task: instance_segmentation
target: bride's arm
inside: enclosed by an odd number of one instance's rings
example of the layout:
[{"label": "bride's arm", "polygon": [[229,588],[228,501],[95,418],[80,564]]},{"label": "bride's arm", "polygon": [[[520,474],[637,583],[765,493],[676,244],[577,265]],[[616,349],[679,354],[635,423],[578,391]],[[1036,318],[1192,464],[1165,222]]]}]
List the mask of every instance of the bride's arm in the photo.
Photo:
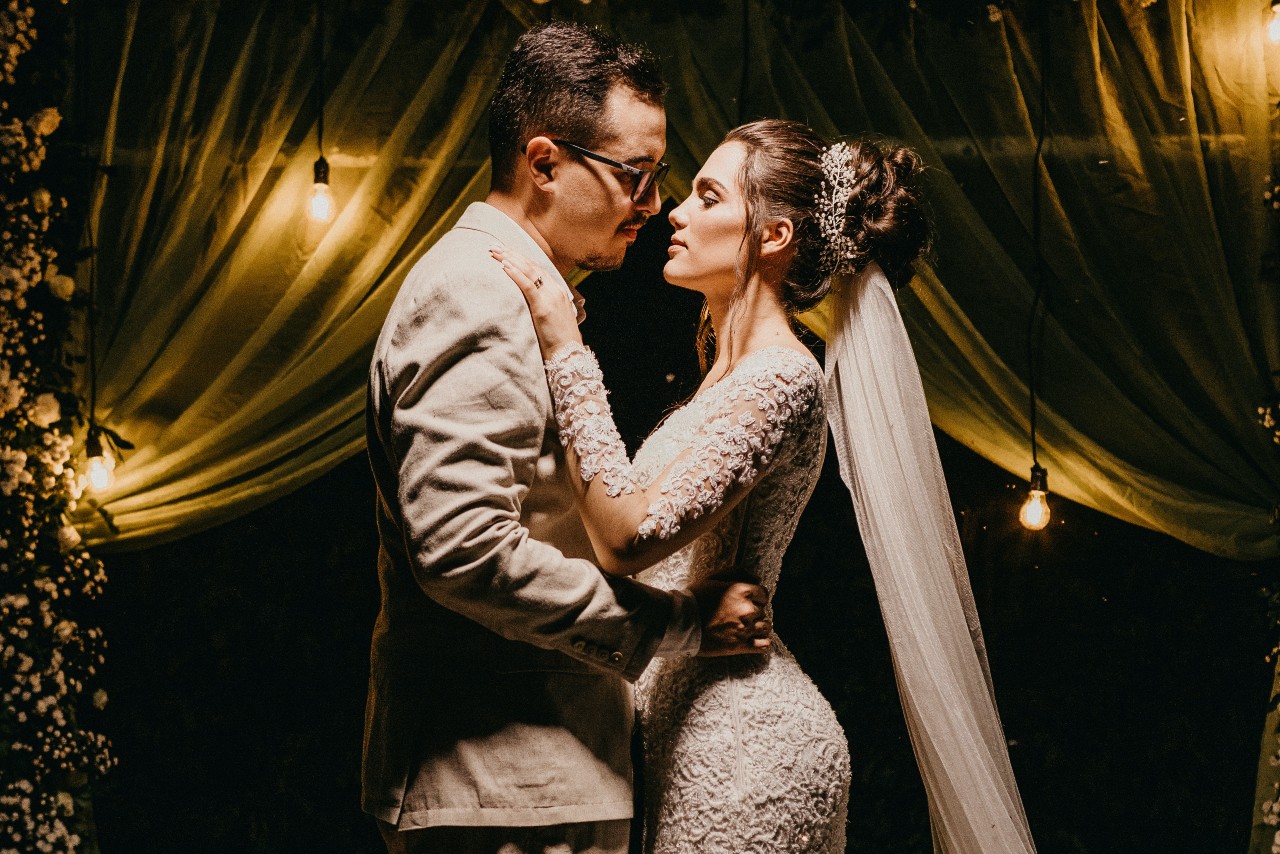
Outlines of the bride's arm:
[{"label": "bride's arm", "polygon": [[801,354],[751,374],[734,375],[723,382],[734,386],[723,390],[729,403],[699,426],[682,453],[645,488],[635,482],[625,448],[613,420],[602,375],[594,355],[582,343],[577,326],[578,311],[566,289],[543,280],[545,272],[516,254],[497,249],[492,252],[525,295],[544,355],[560,438],[566,454],[582,518],[602,568],[613,575],[635,575],[703,534],[735,507],[772,463],[785,438],[810,415],[819,392],[820,372]]},{"label": "bride's arm", "polygon": [[799,355],[745,374],[729,376],[720,392],[728,402],[697,427],[687,446],[646,488],[635,482],[624,446],[613,421],[598,363],[591,351],[579,343],[561,347],[546,364],[560,436],[574,479],[582,517],[602,567],[611,574],[635,574],[687,544],[715,525],[744,498],[758,479],[772,466],[783,442],[812,415],[820,382],[818,368]]}]

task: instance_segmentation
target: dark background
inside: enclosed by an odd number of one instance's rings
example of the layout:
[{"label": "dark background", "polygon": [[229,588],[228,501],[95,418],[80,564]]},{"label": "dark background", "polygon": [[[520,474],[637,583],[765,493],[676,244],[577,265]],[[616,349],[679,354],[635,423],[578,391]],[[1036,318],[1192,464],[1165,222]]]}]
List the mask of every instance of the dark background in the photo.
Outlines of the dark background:
[{"label": "dark background", "polygon": [[[101,554],[110,575],[107,591],[89,616],[105,629],[110,646],[100,682],[112,698],[96,728],[112,737],[119,762],[95,798],[99,840],[104,854],[197,852],[375,852],[381,850],[372,822],[358,808],[358,768],[369,637],[377,606],[371,478],[363,456],[351,459],[302,490],[232,523],[144,551]],[[1252,798],[1272,668],[1264,659],[1276,635],[1259,590],[1277,573],[1273,565],[1229,562],[1052,496],[1053,522],[1043,533],[1026,533],[1015,520],[1025,484],[939,434],[940,448],[980,609],[1013,763],[1040,852],[1244,852],[1254,816]],[[895,689],[886,640],[848,497],[830,458],[789,551],[776,602],[776,629],[834,706],[848,734],[854,761],[849,832],[850,852],[930,852],[927,816]],[[668,231],[657,221],[644,230],[623,271],[592,276],[583,287],[590,313],[583,335],[599,351],[622,432],[633,447],[671,405],[696,388],[698,375],[692,344],[699,300],[660,282]]]}]

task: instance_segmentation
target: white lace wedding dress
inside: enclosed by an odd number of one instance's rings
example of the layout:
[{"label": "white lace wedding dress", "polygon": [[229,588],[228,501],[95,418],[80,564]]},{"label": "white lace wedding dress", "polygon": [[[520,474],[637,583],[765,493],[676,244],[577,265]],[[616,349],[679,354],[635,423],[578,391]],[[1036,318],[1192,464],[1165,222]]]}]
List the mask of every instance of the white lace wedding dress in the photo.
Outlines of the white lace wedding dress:
[{"label": "white lace wedding dress", "polygon": [[[843,852],[850,771],[847,741],[831,707],[775,634],[771,650],[763,656],[655,659],[636,686],[645,744],[645,851],[655,854],[787,854]],[[585,349],[548,364],[562,439],[575,445],[585,480],[601,474],[611,494],[648,489],[661,480],[661,498],[652,503],[638,535],[670,538],[684,524],[711,511],[749,485],[747,495],[709,531],[640,576],[645,582],[667,589],[682,588],[699,579],[728,573],[753,577],[773,595],[783,556],[818,476],[826,441],[822,370],[810,356],[786,347],[769,347],[745,356],[730,374],[672,413],[650,436],[629,465],[611,420],[595,360]]]}]

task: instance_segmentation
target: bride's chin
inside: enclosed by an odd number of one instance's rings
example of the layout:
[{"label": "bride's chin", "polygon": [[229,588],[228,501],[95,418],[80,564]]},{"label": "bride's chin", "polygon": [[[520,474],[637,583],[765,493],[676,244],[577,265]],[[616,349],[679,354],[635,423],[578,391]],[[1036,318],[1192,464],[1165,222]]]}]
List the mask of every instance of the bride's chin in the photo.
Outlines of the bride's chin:
[{"label": "bride's chin", "polygon": [[674,259],[665,264],[663,268],[663,277],[668,284],[685,289],[694,291],[698,291],[693,282],[688,281],[686,278],[679,275],[678,269],[673,270]]}]

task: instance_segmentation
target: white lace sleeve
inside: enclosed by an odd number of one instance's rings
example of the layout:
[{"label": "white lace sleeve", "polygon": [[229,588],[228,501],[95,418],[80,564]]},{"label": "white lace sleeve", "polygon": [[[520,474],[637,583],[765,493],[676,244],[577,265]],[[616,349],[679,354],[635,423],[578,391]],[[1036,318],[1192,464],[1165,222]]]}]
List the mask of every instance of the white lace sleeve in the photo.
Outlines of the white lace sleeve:
[{"label": "white lace sleeve", "polygon": [[[779,350],[780,358],[763,360],[751,370],[735,371],[714,387],[716,404],[676,457],[643,492],[648,505],[635,533],[638,540],[673,538],[688,522],[714,512],[731,499],[733,490],[745,491],[769,468],[786,437],[812,415],[821,384],[821,370],[811,359],[793,351]],[[623,443],[613,421],[600,369],[592,352],[584,346],[573,345],[556,353],[546,365],[561,442],[577,455],[580,478],[588,484],[599,474],[610,498],[639,490]]]},{"label": "white lace sleeve", "polygon": [[770,467],[789,435],[794,434],[814,412],[814,405],[821,388],[821,370],[807,358],[794,353],[795,357],[764,362],[760,369],[725,378],[719,409],[702,425],[688,446],[665,471],[638,533],[643,537],[654,536],[666,540],[679,532],[681,526],[724,505],[732,489],[748,490]]},{"label": "white lace sleeve", "polygon": [[592,351],[584,345],[572,345],[556,352],[545,364],[561,443],[567,448],[571,447],[578,456],[580,477],[588,484],[599,474],[610,498],[636,491],[631,479],[631,466],[625,447],[613,419],[599,365]]}]

